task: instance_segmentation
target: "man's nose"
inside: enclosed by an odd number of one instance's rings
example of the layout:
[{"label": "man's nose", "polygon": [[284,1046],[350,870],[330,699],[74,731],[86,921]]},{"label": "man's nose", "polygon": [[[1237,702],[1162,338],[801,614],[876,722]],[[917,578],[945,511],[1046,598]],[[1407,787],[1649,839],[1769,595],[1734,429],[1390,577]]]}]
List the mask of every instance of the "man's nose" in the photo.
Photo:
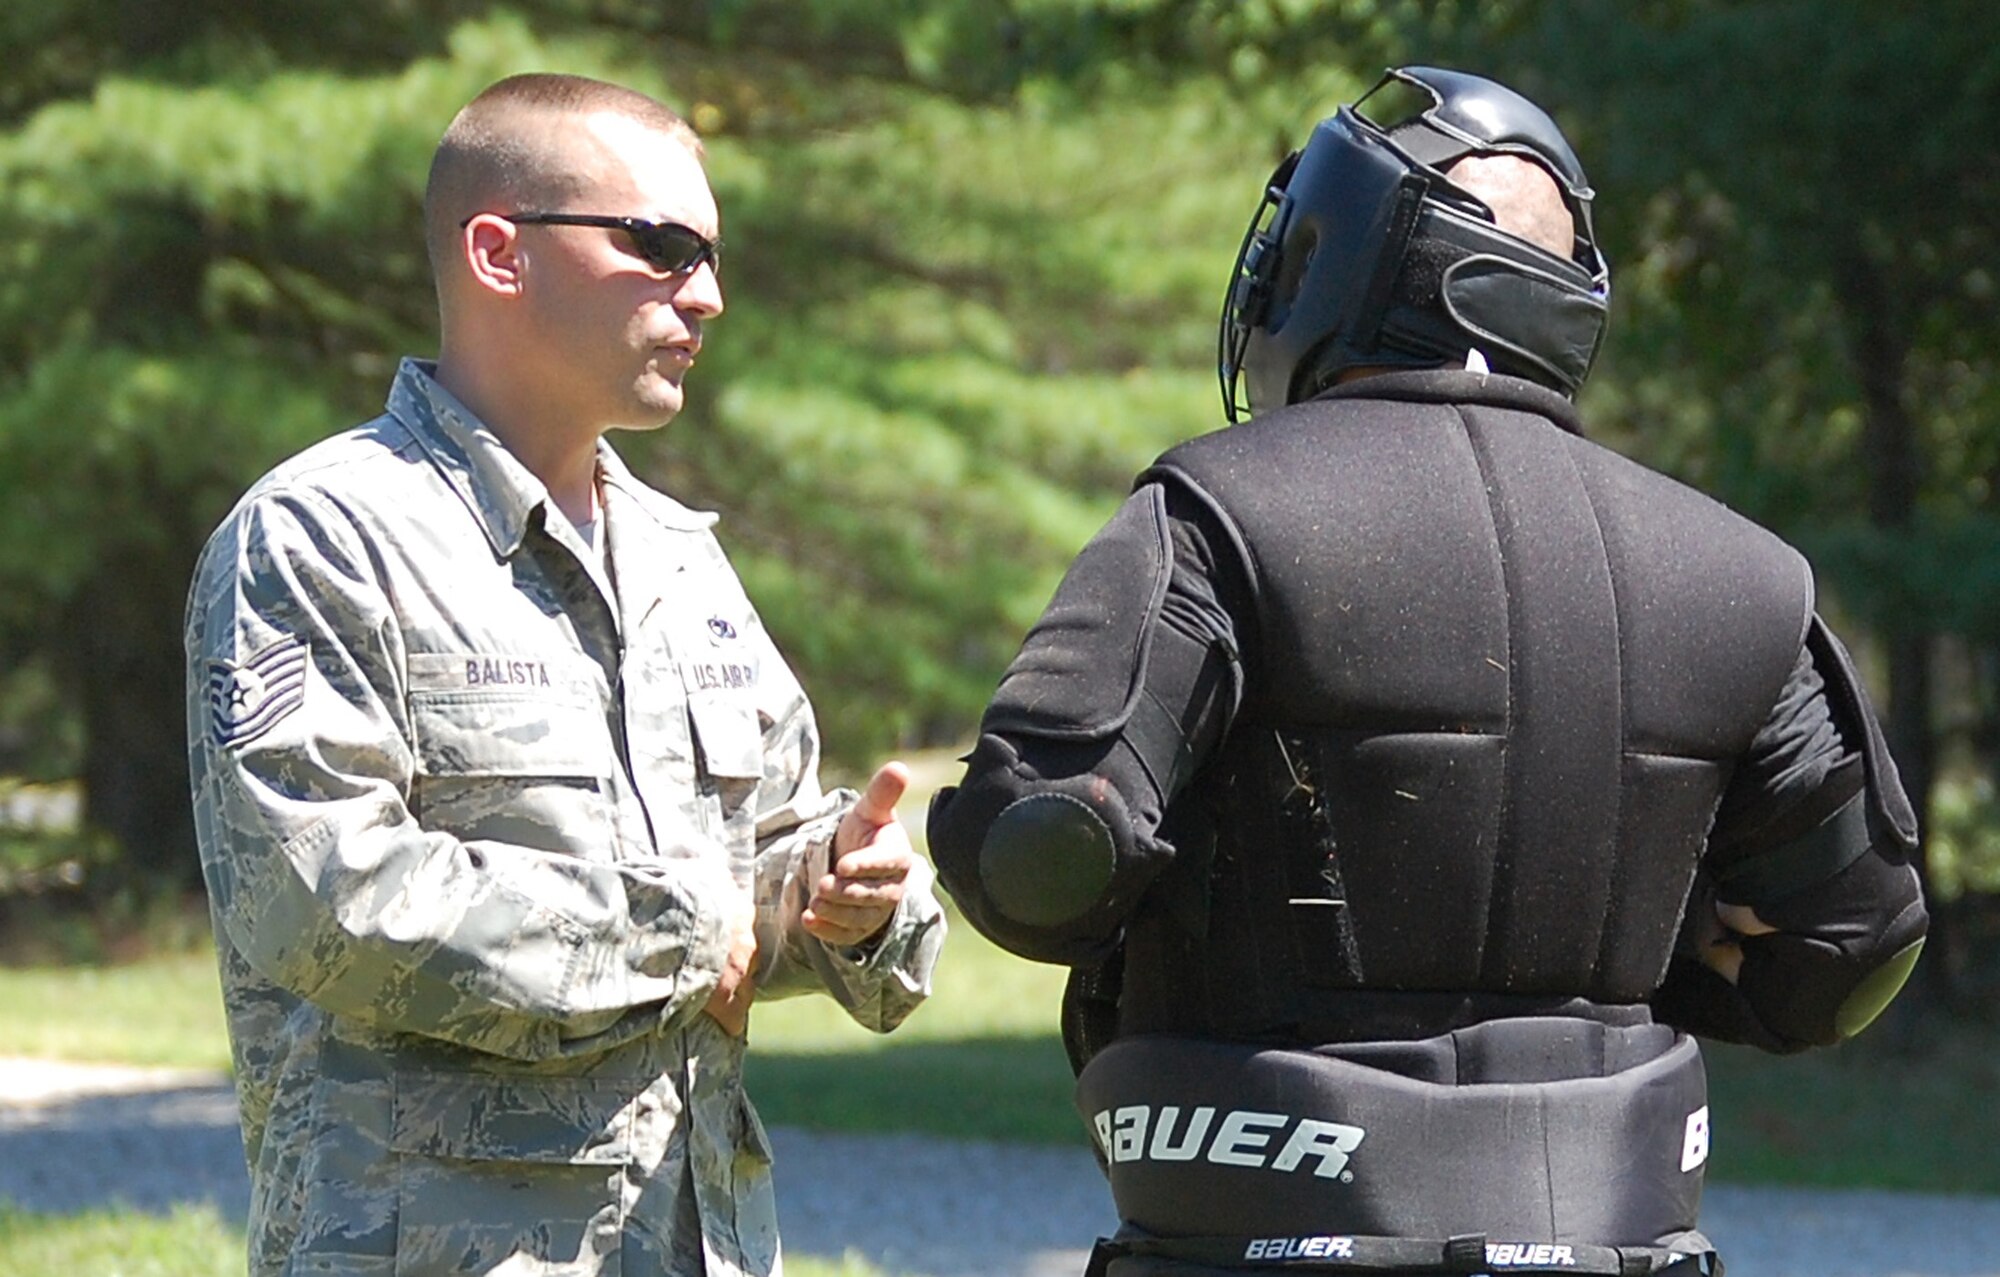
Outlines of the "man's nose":
[{"label": "man's nose", "polygon": [[673,302],[677,308],[705,319],[717,317],[724,311],[724,302],[718,275],[712,262],[703,261],[683,280]]}]

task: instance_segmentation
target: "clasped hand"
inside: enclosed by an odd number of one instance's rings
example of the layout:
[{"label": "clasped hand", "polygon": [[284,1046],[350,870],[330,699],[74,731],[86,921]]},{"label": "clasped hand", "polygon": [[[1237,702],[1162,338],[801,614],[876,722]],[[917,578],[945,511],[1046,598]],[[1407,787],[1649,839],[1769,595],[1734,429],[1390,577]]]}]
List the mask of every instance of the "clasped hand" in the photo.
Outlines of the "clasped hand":
[{"label": "clasped hand", "polygon": [[1700,960],[1732,984],[1738,983],[1744,958],[1741,941],[1745,938],[1771,934],[1777,929],[1766,923],[1748,906],[1718,903],[1699,943]]},{"label": "clasped hand", "polygon": [[[910,783],[908,769],[898,761],[882,765],[836,829],[829,872],[820,878],[799,919],[807,933],[829,945],[849,948],[873,940],[886,926],[899,904],[916,855],[895,808]],[[731,921],[732,941],[722,975],[705,1009],[733,1037],[745,1031],[756,988],[751,974],[757,954],[754,903],[745,896]]]}]

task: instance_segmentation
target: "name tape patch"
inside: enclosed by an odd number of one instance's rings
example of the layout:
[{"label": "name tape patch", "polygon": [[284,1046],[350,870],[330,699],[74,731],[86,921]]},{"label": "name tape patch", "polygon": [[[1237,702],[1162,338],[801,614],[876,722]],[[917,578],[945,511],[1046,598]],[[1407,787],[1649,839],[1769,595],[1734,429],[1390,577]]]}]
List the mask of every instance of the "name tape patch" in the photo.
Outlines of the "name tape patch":
[{"label": "name tape patch", "polygon": [[464,682],[466,687],[512,686],[551,687],[553,683],[546,662],[542,660],[487,656],[468,656],[464,661]]}]

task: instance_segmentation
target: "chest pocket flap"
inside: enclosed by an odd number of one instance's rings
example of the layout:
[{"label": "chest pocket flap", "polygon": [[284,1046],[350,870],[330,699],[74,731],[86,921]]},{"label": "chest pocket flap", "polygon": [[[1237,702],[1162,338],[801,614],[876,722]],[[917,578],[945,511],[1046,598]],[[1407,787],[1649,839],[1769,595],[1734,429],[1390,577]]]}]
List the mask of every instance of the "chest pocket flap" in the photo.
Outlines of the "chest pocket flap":
[{"label": "chest pocket flap", "polygon": [[762,727],[756,707],[740,694],[697,693],[689,698],[689,712],[704,764],[712,776],[735,779],[759,779],[763,776],[765,751]]}]

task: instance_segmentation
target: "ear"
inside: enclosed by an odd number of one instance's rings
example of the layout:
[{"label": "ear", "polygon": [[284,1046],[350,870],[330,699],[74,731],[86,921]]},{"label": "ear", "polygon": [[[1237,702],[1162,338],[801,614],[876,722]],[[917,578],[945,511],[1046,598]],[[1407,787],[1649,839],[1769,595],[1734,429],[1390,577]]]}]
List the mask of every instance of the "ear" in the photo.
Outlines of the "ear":
[{"label": "ear", "polygon": [[479,214],[471,218],[461,230],[461,251],[472,279],[477,285],[502,296],[515,297],[521,294],[525,273],[525,265],[520,250],[518,227],[512,222],[493,214]]}]

